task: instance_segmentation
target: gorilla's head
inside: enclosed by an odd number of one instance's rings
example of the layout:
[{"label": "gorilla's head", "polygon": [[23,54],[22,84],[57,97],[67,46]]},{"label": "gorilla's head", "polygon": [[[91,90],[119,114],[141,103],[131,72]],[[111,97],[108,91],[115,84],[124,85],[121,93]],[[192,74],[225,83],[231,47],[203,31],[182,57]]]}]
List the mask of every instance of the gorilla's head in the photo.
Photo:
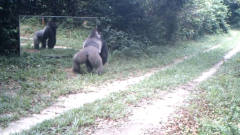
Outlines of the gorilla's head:
[{"label": "gorilla's head", "polygon": [[89,37],[90,38],[96,38],[101,39],[101,36],[96,28],[94,29],[93,29]]},{"label": "gorilla's head", "polygon": [[50,21],[47,23],[47,27],[48,26],[53,29],[57,29],[57,25],[56,25],[55,21]]}]

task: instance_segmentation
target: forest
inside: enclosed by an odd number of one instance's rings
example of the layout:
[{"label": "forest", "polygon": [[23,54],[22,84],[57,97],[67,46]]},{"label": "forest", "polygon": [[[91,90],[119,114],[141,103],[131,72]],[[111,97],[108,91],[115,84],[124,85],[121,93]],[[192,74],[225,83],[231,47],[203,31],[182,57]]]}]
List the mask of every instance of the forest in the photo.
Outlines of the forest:
[{"label": "forest", "polygon": [[[91,135],[140,135],[144,134],[149,135],[240,135],[240,46],[240,0],[50,0],[0,0],[0,7],[0,126],[0,135],[8,135],[12,134],[25,135],[41,134],[58,135],[63,134],[74,135],[78,134]],[[87,41],[96,27],[103,41],[101,45],[107,52],[106,57],[102,56],[102,49],[94,54],[101,56],[97,60],[101,59],[101,74],[89,71],[89,58],[83,66],[83,73],[79,74],[73,71],[77,62],[74,56],[82,50],[88,53],[89,50],[84,50]],[[54,46],[50,47],[47,40],[47,49],[41,48],[42,43],[36,47],[36,32],[46,29],[52,21],[49,20],[54,20],[55,36]]]},{"label": "forest", "polygon": [[[210,34],[227,32],[230,27],[234,27],[239,25],[239,0],[158,0],[160,1],[152,0],[135,0],[131,1],[125,0],[122,1],[110,0],[99,1],[95,0],[85,1],[87,0],[73,0],[69,1],[65,0],[54,1],[40,0],[9,0],[11,1],[3,0],[0,4],[0,9],[1,19],[0,23],[3,30],[0,32],[1,42],[1,54],[18,51],[18,40],[19,27],[18,29],[19,19],[18,15],[67,16],[90,17],[104,17],[101,21],[100,27],[104,27],[103,35],[109,44],[109,46],[112,51],[116,50],[121,51],[134,49],[139,51],[144,50],[145,47],[155,45],[161,45],[180,40],[186,40],[195,39],[205,34]],[[118,37],[123,37],[120,41]],[[116,41],[119,44],[115,44]]]}]

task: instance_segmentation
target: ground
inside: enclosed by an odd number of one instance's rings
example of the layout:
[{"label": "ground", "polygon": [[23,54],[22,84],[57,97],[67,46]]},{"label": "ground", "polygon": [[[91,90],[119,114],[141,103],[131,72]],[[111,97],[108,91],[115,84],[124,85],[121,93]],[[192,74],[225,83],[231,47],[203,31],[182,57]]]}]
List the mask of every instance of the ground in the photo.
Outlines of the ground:
[{"label": "ground", "polygon": [[[197,41],[188,41],[165,47],[164,46],[156,47],[160,52],[151,56],[128,60],[110,56],[110,60],[105,67],[105,74],[101,76],[92,74],[78,75],[72,74],[71,70],[71,57],[67,57],[62,59],[51,59],[44,57],[51,55],[72,55],[76,50],[73,48],[58,48],[51,50],[29,51],[32,48],[28,46],[22,58],[9,59],[3,58],[3,66],[2,81],[0,90],[1,94],[0,99],[2,103],[0,116],[1,126],[6,127],[0,131],[1,134],[7,134],[11,132],[16,132],[33,127],[32,129],[20,133],[23,134],[130,134],[185,134],[212,133],[214,127],[209,124],[207,129],[205,124],[199,128],[206,115],[198,116],[198,122],[191,112],[191,105],[201,103],[196,110],[211,102],[210,98],[195,103],[198,96],[194,99],[189,99],[190,95],[197,95],[199,89],[207,89],[216,86],[211,81],[217,81],[220,77],[215,78],[206,84],[207,77],[212,77],[222,64],[230,68],[239,59],[239,55],[235,56],[228,64],[226,56],[224,60],[223,56],[232,50],[237,51],[238,40],[240,36],[238,31],[232,31],[227,35],[207,36]],[[233,129],[238,126],[238,122],[229,120],[233,123]],[[206,95],[211,94],[203,91],[200,95]],[[224,131],[218,130],[221,134]],[[20,60],[23,64],[18,64]],[[220,76],[220,72],[215,76]],[[236,104],[235,110],[238,109]],[[179,113],[183,115],[175,115]],[[186,117],[190,119],[185,120]]]}]

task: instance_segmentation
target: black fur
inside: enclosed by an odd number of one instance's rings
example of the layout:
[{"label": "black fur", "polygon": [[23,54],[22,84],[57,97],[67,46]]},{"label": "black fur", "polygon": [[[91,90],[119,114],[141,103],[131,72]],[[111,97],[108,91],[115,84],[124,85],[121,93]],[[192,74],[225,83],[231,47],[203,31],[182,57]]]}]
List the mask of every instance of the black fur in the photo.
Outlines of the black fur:
[{"label": "black fur", "polygon": [[103,65],[105,65],[106,61],[107,63],[108,57],[108,48],[106,43],[103,39],[102,47],[100,55],[102,59]]},{"label": "black fur", "polygon": [[55,22],[53,21],[49,21],[51,22],[48,22],[46,26],[45,26],[43,30],[38,30],[40,31],[35,32],[34,36],[33,40],[34,38],[34,47],[35,49],[39,49],[39,45],[40,43],[42,44],[41,48],[46,48],[46,42],[47,40],[47,45],[50,49],[54,48],[54,47],[56,43],[56,32],[57,26]]}]

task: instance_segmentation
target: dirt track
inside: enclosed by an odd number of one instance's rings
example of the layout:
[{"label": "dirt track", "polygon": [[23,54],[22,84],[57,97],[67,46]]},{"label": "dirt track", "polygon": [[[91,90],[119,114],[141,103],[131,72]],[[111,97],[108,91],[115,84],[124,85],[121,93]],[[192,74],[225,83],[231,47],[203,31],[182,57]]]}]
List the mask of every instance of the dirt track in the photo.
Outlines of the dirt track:
[{"label": "dirt track", "polygon": [[[129,79],[122,81],[118,81],[111,83],[105,84],[99,87],[92,87],[84,88],[93,91],[97,90],[99,92],[93,92],[85,94],[85,93],[74,94],[66,97],[59,97],[58,102],[42,111],[40,114],[34,114],[30,117],[22,118],[20,120],[10,123],[8,127],[4,129],[0,129],[0,135],[7,135],[11,133],[16,133],[25,130],[29,129],[35,125],[44,121],[45,120],[51,119],[56,117],[63,113],[72,109],[81,107],[83,104],[90,103],[98,99],[100,99],[108,95],[113,92],[122,91],[127,89],[131,85],[135,84],[161,70],[163,70],[173,65],[180,63],[191,56],[175,60],[173,63],[166,66],[154,69],[150,72],[142,76],[137,77],[133,77]],[[166,94],[163,99],[157,101],[153,101],[157,103],[153,105],[137,108],[133,111],[132,117],[130,117],[129,121],[122,125],[119,129],[117,128],[113,131],[106,129],[99,129],[99,131],[96,131],[96,134],[107,134],[105,133],[114,134],[118,132],[120,134],[128,134],[139,133],[135,131],[137,130],[143,132],[139,129],[143,129],[154,126],[155,124],[159,124],[159,122],[163,123],[169,115],[175,111],[176,106],[173,105],[177,103],[181,105],[190,93],[189,89],[191,90],[200,82],[207,79],[208,77],[212,76],[223,63],[226,60],[230,58],[240,50],[238,47],[224,57],[224,60],[220,61],[217,65],[192,82],[185,85],[177,88],[171,92]],[[216,48],[220,46],[218,44],[217,47],[204,51],[206,52]],[[149,112],[158,112],[153,114]],[[158,110],[166,110],[164,111],[156,111]],[[156,117],[160,115],[163,117]],[[159,108],[161,105],[161,109]]]},{"label": "dirt track", "polygon": [[166,134],[165,131],[161,130],[162,128],[167,122],[170,117],[175,115],[177,115],[173,113],[176,112],[177,108],[181,106],[185,105],[185,102],[191,94],[191,91],[195,90],[195,87],[200,83],[206,80],[215,74],[222,64],[240,51],[240,46],[238,46],[226,54],[221,61],[205,72],[202,73],[202,75],[184,85],[182,85],[172,90],[168,93],[167,94],[163,94],[162,98],[154,101],[151,101],[151,105],[142,106],[137,108],[134,108],[131,116],[129,116],[128,120],[124,120],[126,121],[122,124],[115,123],[110,125],[114,125],[116,126],[111,126],[106,123],[101,125],[98,130],[94,131],[94,135],[146,135],[150,129],[153,129],[157,131],[155,133],[151,131],[151,134],[155,134],[162,135]]}]

